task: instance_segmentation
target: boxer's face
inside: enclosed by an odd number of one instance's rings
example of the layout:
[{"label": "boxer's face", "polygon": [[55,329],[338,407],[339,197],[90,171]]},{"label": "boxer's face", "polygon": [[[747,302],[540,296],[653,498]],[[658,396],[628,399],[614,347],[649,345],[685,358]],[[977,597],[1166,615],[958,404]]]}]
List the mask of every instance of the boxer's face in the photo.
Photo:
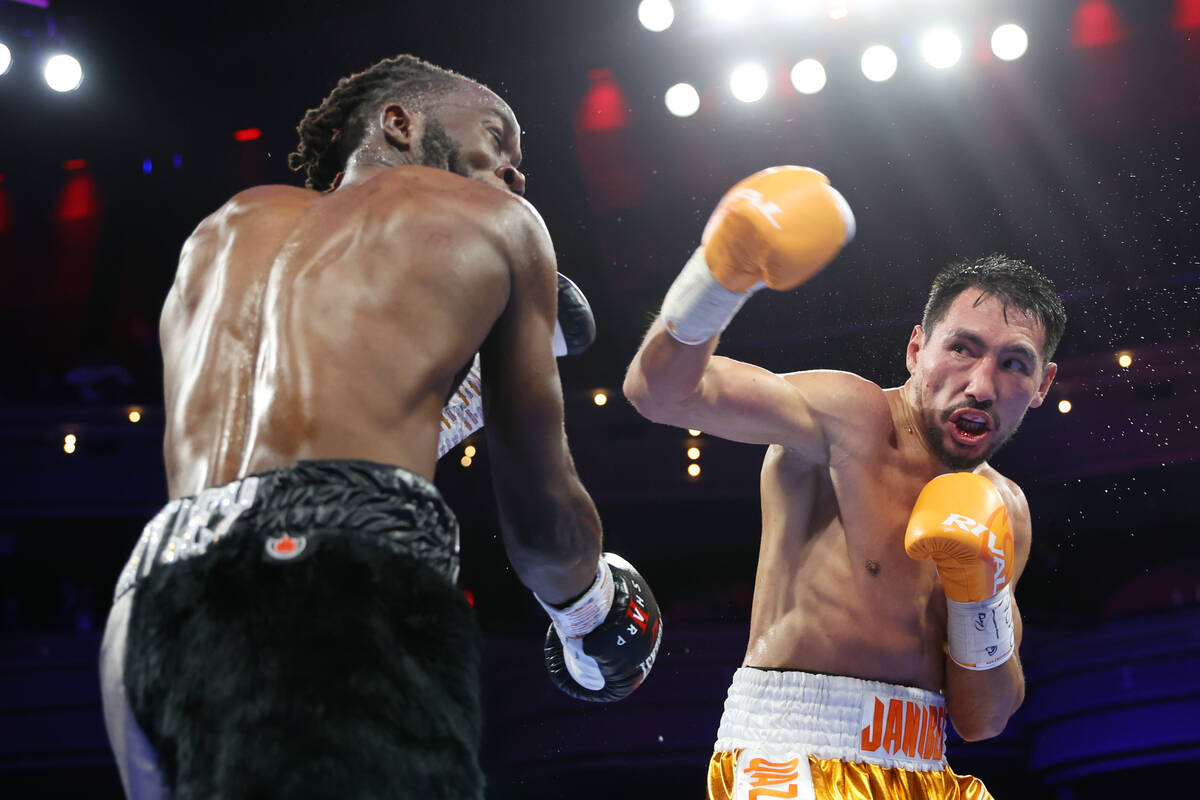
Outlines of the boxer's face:
[{"label": "boxer's face", "polygon": [[492,92],[476,84],[465,82],[462,89],[451,93],[424,115],[418,151],[414,154],[418,164],[442,168],[501,189],[524,194],[525,179],[518,169],[522,156],[520,144],[520,130],[514,114],[505,102]]},{"label": "boxer's face", "polygon": [[970,469],[988,458],[1015,433],[1027,410],[1042,403],[1058,368],[1052,363],[1042,367],[1041,355],[1045,331],[1040,321],[990,295],[982,295],[978,288],[967,288],[955,298],[943,319],[929,332],[916,325],[909,342],[906,361],[916,389],[917,409],[927,440],[937,457],[953,469]]}]

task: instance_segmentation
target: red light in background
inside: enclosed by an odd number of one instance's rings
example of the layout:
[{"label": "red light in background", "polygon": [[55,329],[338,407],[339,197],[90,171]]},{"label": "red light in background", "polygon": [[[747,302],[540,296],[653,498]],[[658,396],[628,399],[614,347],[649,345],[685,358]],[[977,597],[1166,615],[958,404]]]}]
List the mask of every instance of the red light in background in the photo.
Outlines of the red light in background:
[{"label": "red light in background", "polygon": [[475,605],[475,600],[474,595],[472,591],[466,588],[462,589],[463,594],[467,601],[469,606],[473,608]]},{"label": "red light in background", "polygon": [[[9,229],[12,225],[13,216],[7,190],[0,189],[0,233]],[[0,183],[3,183],[2,178],[0,174]]]},{"label": "red light in background", "polygon": [[262,133],[260,129],[256,128],[248,128],[235,131],[234,134],[234,140],[241,142],[255,140],[261,138]]},{"label": "red light in background", "polygon": [[87,163],[86,159],[79,158],[65,161],[63,165],[64,170],[69,171],[74,171],[81,170],[87,167]]},{"label": "red light in background", "polygon": [[592,84],[585,95],[577,119],[578,130],[590,132],[607,131],[627,127],[630,123],[626,99],[613,77],[612,71],[608,69],[593,69],[587,74]]},{"label": "red light in background", "polygon": [[1075,46],[1083,48],[1097,47],[1112,44],[1124,39],[1126,34],[1115,10],[1107,0],[1085,0],[1076,10],[1073,28],[1072,40]]},{"label": "red light in background", "polygon": [[64,188],[58,202],[55,214],[56,219],[64,221],[78,220],[94,216],[98,210],[96,186],[94,179],[89,174],[82,174],[71,177]]},{"label": "red light in background", "polygon": [[1200,28],[1200,0],[1177,0],[1172,17],[1171,26],[1176,30],[1186,30]]}]

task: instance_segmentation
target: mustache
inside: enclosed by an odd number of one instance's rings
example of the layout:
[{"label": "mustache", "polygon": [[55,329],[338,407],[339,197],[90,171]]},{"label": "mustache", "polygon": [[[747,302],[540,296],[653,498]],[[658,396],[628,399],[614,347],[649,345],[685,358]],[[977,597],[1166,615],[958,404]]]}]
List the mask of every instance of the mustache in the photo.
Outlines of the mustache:
[{"label": "mustache", "polygon": [[994,412],[989,410],[991,403],[982,404],[972,399],[952,406],[942,412],[940,420],[944,423],[949,422],[951,416],[960,409],[969,409],[978,411],[989,417],[991,421],[991,426],[993,430],[999,429],[1000,425],[1000,421]]}]

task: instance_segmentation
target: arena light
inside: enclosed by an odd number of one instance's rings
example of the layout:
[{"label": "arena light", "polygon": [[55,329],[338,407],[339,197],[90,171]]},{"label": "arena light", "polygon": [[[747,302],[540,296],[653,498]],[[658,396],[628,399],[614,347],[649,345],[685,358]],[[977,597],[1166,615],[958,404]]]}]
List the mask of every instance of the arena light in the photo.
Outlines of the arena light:
[{"label": "arena light", "polygon": [[247,128],[235,131],[233,136],[236,141],[242,142],[256,140],[261,138],[262,134],[261,130],[257,128]]},{"label": "arena light", "polygon": [[896,54],[892,49],[884,45],[872,45],[865,50],[861,58],[861,69],[865,77],[874,82],[881,82],[889,80],[897,72],[898,60]]},{"label": "arena light", "polygon": [[65,453],[70,454],[75,453],[77,445],[77,437],[73,434],[67,434],[64,438],[62,448]]},{"label": "arena light", "polygon": [[83,75],[82,68],[78,60],[67,54],[57,54],[48,59],[43,71],[44,78],[48,86],[56,92],[63,93],[75,90],[81,84]]},{"label": "arena light", "polygon": [[473,445],[467,445],[464,449],[464,456],[471,458],[475,456],[477,452],[477,448]]},{"label": "arena light", "polygon": [[129,421],[135,424],[141,421],[142,417],[141,411],[135,408],[136,409],[130,409],[127,416]]},{"label": "arena light", "polygon": [[1125,368],[1129,368],[1132,363],[1132,356],[1128,353],[1120,353],[1117,360],[1120,367]]},{"label": "arena light", "polygon": [[642,0],[637,11],[639,22],[648,30],[654,32],[661,32],[667,30],[674,21],[674,10],[670,0]]},{"label": "arena light", "polygon": [[460,460],[461,467],[467,468],[471,466],[472,462],[472,457],[464,455]]},{"label": "arena light", "polygon": [[699,476],[701,472],[701,466],[697,463],[693,462],[688,465],[687,470],[687,474],[693,478],[695,478]]},{"label": "arena light", "polygon": [[1057,407],[1059,412],[1063,414],[1069,413],[1072,409],[1072,403],[1068,400],[1064,399],[1059,402]]},{"label": "arena light", "polygon": [[695,429],[688,429],[689,435],[693,437],[698,437],[702,435],[702,431]]},{"label": "arena light", "polygon": [[142,172],[145,174],[151,174],[153,170],[153,162],[151,158],[144,158],[142,164]]},{"label": "arena light", "polygon": [[744,0],[705,0],[704,4],[707,11],[711,16],[721,21],[730,22],[736,21],[742,18],[748,10],[749,3]]},{"label": "arena light", "polygon": [[962,41],[954,31],[948,28],[936,28],[927,32],[921,40],[921,51],[923,56],[930,65],[938,69],[945,69],[955,65],[960,60],[962,53]]},{"label": "arena light", "polygon": [[6,74],[12,63],[12,58],[10,49],[2,42],[0,42],[0,75]]},{"label": "arena light", "polygon": [[692,446],[685,452],[689,460],[694,461],[698,460],[700,456],[701,452],[698,447]]},{"label": "arena light", "polygon": [[730,88],[735,98],[744,103],[753,103],[763,98],[767,92],[768,84],[767,72],[760,64],[748,63],[739,66],[732,71],[730,78]]},{"label": "arena light", "polygon": [[996,28],[992,34],[990,42],[992,51],[997,58],[1006,61],[1013,61],[1024,55],[1028,48],[1028,36],[1026,32],[1021,26],[1011,23],[1006,23]]},{"label": "arena light", "polygon": [[668,111],[673,115],[679,117],[690,117],[698,111],[700,104],[700,98],[696,89],[690,84],[681,82],[670,87],[665,94],[664,99]]},{"label": "arena light", "polygon": [[593,401],[596,406],[603,406],[607,404],[608,400],[608,394],[602,390],[594,393],[593,397]]},{"label": "arena light", "polygon": [[795,64],[790,73],[790,78],[793,86],[800,94],[811,95],[820,92],[826,84],[827,80],[826,72],[822,64],[814,59],[804,59]]}]

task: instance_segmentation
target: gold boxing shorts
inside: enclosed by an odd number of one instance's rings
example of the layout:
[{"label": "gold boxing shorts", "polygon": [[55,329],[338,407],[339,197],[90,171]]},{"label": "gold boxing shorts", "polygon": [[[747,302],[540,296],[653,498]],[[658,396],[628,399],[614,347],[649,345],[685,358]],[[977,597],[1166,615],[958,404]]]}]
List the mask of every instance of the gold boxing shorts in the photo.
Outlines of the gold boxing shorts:
[{"label": "gold boxing shorts", "polygon": [[769,800],[776,797],[804,800],[989,800],[993,798],[978,778],[956,775],[945,762],[945,703],[941,694],[909,687],[845,677],[786,670],[737,669],[730,687],[708,771],[708,800]]}]

